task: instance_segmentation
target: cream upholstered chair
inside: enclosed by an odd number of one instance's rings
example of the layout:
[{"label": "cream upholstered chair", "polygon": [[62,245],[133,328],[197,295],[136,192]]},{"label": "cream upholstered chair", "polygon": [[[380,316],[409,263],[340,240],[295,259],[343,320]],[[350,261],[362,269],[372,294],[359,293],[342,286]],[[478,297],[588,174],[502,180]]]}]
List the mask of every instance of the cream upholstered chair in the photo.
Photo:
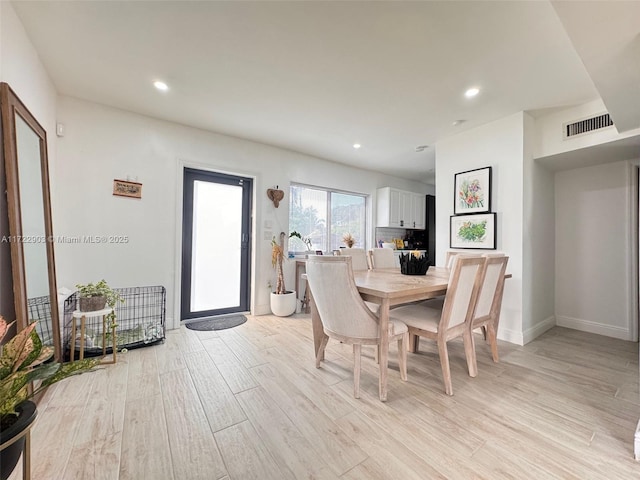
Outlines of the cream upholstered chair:
[{"label": "cream upholstered chair", "polygon": [[371,269],[397,268],[395,260],[395,255],[392,249],[386,248],[376,248],[369,250]]},{"label": "cream upholstered chair", "polygon": [[[333,338],[347,344],[353,344],[354,360],[354,396],[359,399],[359,384],[361,364],[361,345],[379,345],[380,339],[378,319],[366,306],[357,289],[354,279],[351,265],[352,256],[319,256],[308,259],[306,266],[307,279],[323,326],[324,336],[316,358],[316,367],[319,368],[328,339]],[[401,379],[407,381],[407,362],[408,334],[407,325],[390,317],[389,322],[389,341],[398,340],[398,360]]]},{"label": "cream upholstered chair", "polygon": [[419,303],[401,307],[394,310],[394,317],[404,322],[408,326],[412,353],[416,353],[418,348],[420,335],[436,341],[444,380],[445,390],[448,395],[453,395],[447,344],[449,340],[462,336],[464,343],[466,359],[470,376],[475,377],[477,373],[471,326],[474,310],[482,279],[483,267],[486,258],[475,256],[469,256],[459,255],[453,267],[449,284],[442,309],[431,308],[424,303]]},{"label": "cream upholstered chair", "polygon": [[497,343],[497,332],[504,289],[505,275],[507,265],[509,257],[502,254],[485,254],[486,258],[483,275],[483,279],[473,315],[472,326],[472,330],[478,328],[482,328],[486,339],[489,343],[491,348],[492,356],[494,362],[499,362]]},{"label": "cream upholstered chair", "polygon": [[348,248],[346,249],[341,249],[341,256],[348,256],[352,257],[352,267],[354,271],[361,270],[365,270],[369,269],[369,264],[367,258],[367,254],[364,248]]}]

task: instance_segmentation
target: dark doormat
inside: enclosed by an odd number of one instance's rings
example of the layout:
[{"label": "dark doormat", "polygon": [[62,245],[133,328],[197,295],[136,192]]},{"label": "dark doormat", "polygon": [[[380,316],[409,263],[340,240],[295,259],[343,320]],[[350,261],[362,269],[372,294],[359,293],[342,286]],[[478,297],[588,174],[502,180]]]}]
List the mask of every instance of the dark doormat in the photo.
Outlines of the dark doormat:
[{"label": "dark doormat", "polygon": [[186,328],[193,330],[202,331],[221,330],[235,327],[244,323],[248,320],[245,315],[235,315],[234,316],[230,316],[191,322],[185,324]]}]

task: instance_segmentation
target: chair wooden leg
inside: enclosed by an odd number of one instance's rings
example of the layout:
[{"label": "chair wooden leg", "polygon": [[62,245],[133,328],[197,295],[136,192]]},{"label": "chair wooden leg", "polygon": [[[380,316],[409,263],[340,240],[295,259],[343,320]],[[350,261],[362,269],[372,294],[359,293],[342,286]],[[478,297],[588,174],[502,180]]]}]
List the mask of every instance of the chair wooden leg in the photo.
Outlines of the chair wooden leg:
[{"label": "chair wooden leg", "polygon": [[360,398],[360,383],[361,361],[361,344],[353,344],[354,360],[354,398]]},{"label": "chair wooden leg", "polygon": [[398,349],[399,365],[401,380],[407,381],[407,346],[409,342],[409,336],[408,332],[403,334],[401,338],[398,341]]},{"label": "chair wooden leg", "polygon": [[483,334],[483,338],[486,342],[487,340],[487,328],[484,324],[481,328],[482,334]]},{"label": "chair wooden leg", "polygon": [[321,362],[324,358],[324,352],[329,338],[325,333],[323,336],[316,355],[316,368],[320,368],[320,364]]},{"label": "chair wooden leg", "polygon": [[409,333],[408,350],[412,353],[418,353],[419,345],[419,335]]},{"label": "chair wooden leg", "polygon": [[491,349],[493,361],[496,363],[499,363],[499,359],[497,341],[497,333],[495,327],[492,325],[487,325],[487,331],[488,339]]},{"label": "chair wooden leg", "polygon": [[374,360],[376,364],[379,364],[380,350],[379,345],[377,345],[375,346],[374,355]]},{"label": "chair wooden leg", "polygon": [[463,335],[463,340],[467,364],[468,366],[469,376],[473,377],[477,377],[477,365],[475,349],[473,334],[471,330],[467,330]]},{"label": "chair wooden leg", "polygon": [[448,350],[447,346],[446,341],[442,340],[442,341],[438,340],[438,348],[445,389],[446,395],[453,395],[452,382],[449,363]]}]

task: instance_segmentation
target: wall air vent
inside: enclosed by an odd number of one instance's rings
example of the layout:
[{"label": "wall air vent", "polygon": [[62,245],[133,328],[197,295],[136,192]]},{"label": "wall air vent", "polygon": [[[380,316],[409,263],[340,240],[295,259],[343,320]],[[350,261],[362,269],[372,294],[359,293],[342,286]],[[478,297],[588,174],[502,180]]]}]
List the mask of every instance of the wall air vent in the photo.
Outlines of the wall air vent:
[{"label": "wall air vent", "polygon": [[567,123],[563,125],[563,135],[564,139],[570,138],[588,133],[614,125],[614,124],[609,114],[607,113],[571,123]]}]

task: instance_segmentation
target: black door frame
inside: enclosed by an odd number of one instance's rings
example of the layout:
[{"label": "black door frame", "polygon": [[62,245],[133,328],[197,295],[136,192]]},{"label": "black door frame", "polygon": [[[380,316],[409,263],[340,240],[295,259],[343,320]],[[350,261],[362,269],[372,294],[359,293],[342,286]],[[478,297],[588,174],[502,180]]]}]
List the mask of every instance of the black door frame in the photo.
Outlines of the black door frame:
[{"label": "black door frame", "polygon": [[[229,314],[249,311],[251,290],[250,280],[251,276],[251,242],[253,179],[230,174],[184,167],[183,174],[182,261],[180,304],[180,310],[181,320]],[[196,180],[243,187],[242,198],[243,212],[241,249],[240,305],[236,307],[195,312],[191,312],[191,283],[193,224],[193,196],[194,184]]]}]

